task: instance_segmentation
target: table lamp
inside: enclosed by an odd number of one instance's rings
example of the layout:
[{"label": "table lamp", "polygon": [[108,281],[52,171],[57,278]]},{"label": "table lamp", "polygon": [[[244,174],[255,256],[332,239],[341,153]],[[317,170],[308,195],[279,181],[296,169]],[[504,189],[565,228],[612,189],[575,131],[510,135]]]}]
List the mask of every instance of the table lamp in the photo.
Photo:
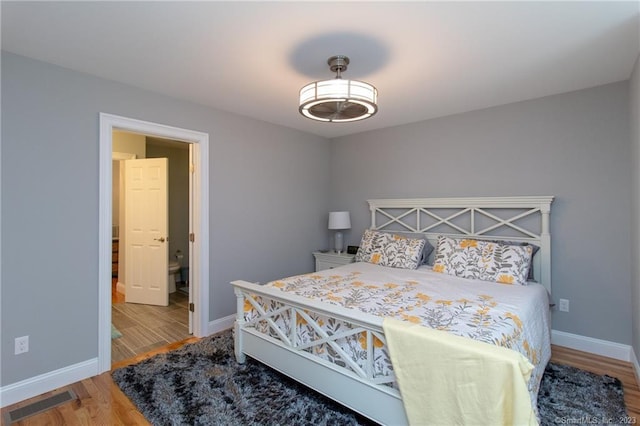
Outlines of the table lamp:
[{"label": "table lamp", "polygon": [[335,235],[334,251],[337,253],[341,253],[343,250],[343,235],[341,230],[349,229],[351,228],[350,215],[348,211],[339,211],[337,212],[330,212],[329,215],[328,229],[332,230],[336,230]]}]

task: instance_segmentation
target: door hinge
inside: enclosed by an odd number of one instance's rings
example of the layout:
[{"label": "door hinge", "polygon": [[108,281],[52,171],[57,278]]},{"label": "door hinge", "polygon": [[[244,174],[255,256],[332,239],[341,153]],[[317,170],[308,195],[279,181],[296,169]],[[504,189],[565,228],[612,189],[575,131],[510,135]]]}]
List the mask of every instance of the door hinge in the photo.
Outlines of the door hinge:
[{"label": "door hinge", "polygon": [[190,233],[189,236],[189,240],[190,242],[194,242],[195,240],[195,235],[194,233]]},{"label": "door hinge", "polygon": [[190,164],[189,167],[190,174],[191,173],[193,174],[195,171],[195,166],[194,164]]},{"label": "door hinge", "polygon": [[189,303],[189,310],[190,312],[194,312],[195,311],[195,307],[194,303]]}]

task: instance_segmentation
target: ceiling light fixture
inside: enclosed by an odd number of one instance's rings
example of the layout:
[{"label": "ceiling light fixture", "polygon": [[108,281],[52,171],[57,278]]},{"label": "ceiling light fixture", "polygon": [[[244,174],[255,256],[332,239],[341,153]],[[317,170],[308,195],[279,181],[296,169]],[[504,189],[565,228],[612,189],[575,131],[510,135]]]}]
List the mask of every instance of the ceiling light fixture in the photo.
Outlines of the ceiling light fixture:
[{"label": "ceiling light fixture", "polygon": [[300,103],[299,110],[302,115],[311,119],[328,122],[347,122],[361,120],[371,117],[377,112],[377,88],[365,82],[353,80],[343,80],[340,74],[346,70],[349,63],[349,58],[342,55],[330,57],[327,62],[332,72],[336,72],[336,79],[318,81],[305,85],[300,91]]}]

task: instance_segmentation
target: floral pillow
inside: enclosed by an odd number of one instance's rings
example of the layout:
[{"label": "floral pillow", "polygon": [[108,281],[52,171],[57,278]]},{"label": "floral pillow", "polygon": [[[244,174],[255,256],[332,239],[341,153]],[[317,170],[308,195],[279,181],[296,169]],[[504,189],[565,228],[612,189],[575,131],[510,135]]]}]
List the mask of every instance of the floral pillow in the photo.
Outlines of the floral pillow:
[{"label": "floral pillow", "polygon": [[503,240],[493,240],[493,242],[506,245],[523,246],[530,246],[532,249],[531,260],[529,268],[527,277],[527,281],[535,281],[533,264],[533,260],[537,252],[539,251],[540,247],[536,245],[526,242],[519,242]]},{"label": "floral pillow", "polygon": [[378,232],[396,235],[400,237],[404,237],[416,239],[421,239],[425,240],[425,244],[423,249],[422,256],[421,264],[427,264],[429,256],[435,248],[433,246],[424,234],[411,232],[402,232],[400,233],[392,231],[386,230],[375,230]]},{"label": "floral pillow", "polygon": [[355,257],[355,261],[366,262],[390,267],[408,269],[415,269],[422,263],[422,256],[425,244],[425,239],[419,239],[409,238],[399,235],[380,232],[367,229],[364,233],[361,240],[359,249]]},{"label": "floral pillow", "polygon": [[526,285],[533,249],[530,245],[522,246],[503,244],[492,241],[487,241],[468,239],[455,239],[439,235],[433,270],[436,272],[445,273],[465,278],[496,282],[506,284],[513,284]]}]

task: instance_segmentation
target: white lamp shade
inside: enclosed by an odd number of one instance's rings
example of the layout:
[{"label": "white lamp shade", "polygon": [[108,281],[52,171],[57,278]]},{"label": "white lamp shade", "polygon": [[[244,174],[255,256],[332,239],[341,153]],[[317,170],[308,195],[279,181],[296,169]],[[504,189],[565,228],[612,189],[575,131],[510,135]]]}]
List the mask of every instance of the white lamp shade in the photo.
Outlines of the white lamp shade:
[{"label": "white lamp shade", "polygon": [[328,229],[336,230],[345,229],[351,229],[350,215],[348,211],[340,211],[338,212],[330,212],[329,215]]}]

